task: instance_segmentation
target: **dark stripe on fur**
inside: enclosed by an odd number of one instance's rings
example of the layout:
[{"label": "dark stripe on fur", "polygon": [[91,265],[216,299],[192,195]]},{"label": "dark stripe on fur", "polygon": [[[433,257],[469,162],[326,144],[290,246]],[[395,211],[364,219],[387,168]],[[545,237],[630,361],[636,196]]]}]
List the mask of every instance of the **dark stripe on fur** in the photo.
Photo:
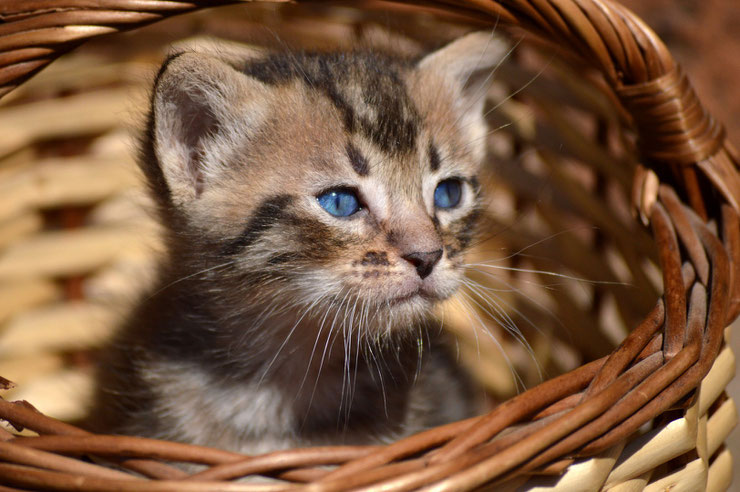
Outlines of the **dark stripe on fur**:
[{"label": "dark stripe on fur", "polygon": [[[407,153],[414,150],[419,126],[419,115],[407,93],[407,89],[400,73],[411,65],[373,53],[356,52],[358,53],[300,54],[293,55],[279,54],[249,63],[242,72],[268,85],[286,84],[299,79],[309,88],[323,93],[339,112],[347,132],[351,134],[358,132],[373,142],[379,148],[390,155]],[[372,119],[362,115],[362,108],[353,107],[347,96],[357,88],[362,90],[362,104],[371,109],[376,118]]]},{"label": "dark stripe on fur", "polygon": [[433,142],[430,142],[428,151],[431,170],[432,172],[436,172],[440,168],[441,164],[439,153],[436,147]]},{"label": "dark stripe on fur", "polygon": [[277,222],[286,217],[285,208],[294,198],[290,195],[277,195],[264,200],[253,214],[249,222],[241,234],[233,240],[222,250],[222,255],[231,256],[239,253],[252,244],[266,231]]},{"label": "dark stripe on fur", "polygon": [[301,259],[301,255],[297,253],[284,253],[280,254],[277,254],[270,257],[267,261],[268,264],[273,265],[281,265],[285,263],[293,262]]},{"label": "dark stripe on fur", "polygon": [[457,221],[455,225],[459,224],[459,228],[457,231],[457,235],[460,246],[462,249],[466,249],[470,244],[477,231],[477,224],[481,214],[479,209],[475,208],[468,214]]},{"label": "dark stripe on fur", "polygon": [[346,151],[350,162],[353,168],[358,175],[363,176],[367,176],[369,173],[369,166],[367,161],[361,153],[352,143],[348,143],[346,147]]},{"label": "dark stripe on fur", "polygon": [[328,226],[319,220],[309,216],[301,216],[286,214],[283,223],[293,237],[300,237],[302,245],[300,250],[292,252],[297,260],[318,264],[327,260],[331,261],[336,259],[338,252],[345,248],[351,243],[355,244],[362,241],[350,233],[342,234],[335,228]]},{"label": "dark stripe on fur", "polygon": [[268,58],[254,61],[246,65],[243,71],[246,75],[256,79],[265,84],[270,85],[279,85],[287,83],[296,78],[299,74],[296,70],[296,62],[291,60],[290,55],[276,56]]},{"label": "dark stripe on fur", "polygon": [[448,244],[445,249],[449,258],[453,258],[467,249],[470,245],[477,232],[477,227],[478,221],[481,217],[481,213],[479,209],[475,208],[466,215],[450,224],[449,233],[452,237],[452,244]]}]

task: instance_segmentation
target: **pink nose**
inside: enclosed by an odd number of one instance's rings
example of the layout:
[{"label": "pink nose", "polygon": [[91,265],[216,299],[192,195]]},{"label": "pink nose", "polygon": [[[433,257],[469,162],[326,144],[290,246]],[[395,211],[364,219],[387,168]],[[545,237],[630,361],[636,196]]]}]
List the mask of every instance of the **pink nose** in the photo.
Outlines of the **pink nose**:
[{"label": "pink nose", "polygon": [[421,279],[425,278],[430,274],[441,257],[443,253],[442,249],[429,252],[415,252],[401,256],[402,258],[410,263],[415,267],[417,272]]}]

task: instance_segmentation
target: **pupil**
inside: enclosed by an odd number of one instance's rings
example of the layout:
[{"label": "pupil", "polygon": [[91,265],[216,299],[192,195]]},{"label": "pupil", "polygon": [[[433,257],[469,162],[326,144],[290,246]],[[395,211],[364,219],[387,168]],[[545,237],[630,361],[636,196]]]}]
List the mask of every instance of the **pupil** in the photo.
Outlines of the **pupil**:
[{"label": "pupil", "polygon": [[317,199],[322,208],[333,216],[342,217],[350,216],[359,210],[359,206],[357,198],[351,191],[339,190],[333,190],[318,196]]}]

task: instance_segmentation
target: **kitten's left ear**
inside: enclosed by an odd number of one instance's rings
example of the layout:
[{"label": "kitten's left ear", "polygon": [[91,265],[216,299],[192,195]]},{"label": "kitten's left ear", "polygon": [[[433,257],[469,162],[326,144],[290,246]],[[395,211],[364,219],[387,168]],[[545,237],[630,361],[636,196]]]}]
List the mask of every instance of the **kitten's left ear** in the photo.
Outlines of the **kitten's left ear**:
[{"label": "kitten's left ear", "polygon": [[246,138],[257,131],[270,106],[270,90],[259,81],[245,75],[239,70],[245,63],[233,49],[204,46],[201,51],[186,51],[173,55],[165,62],[155,83],[152,101],[152,137],[155,163],[144,163],[150,166],[158,165],[162,179],[166,184],[166,193],[173,204],[182,207],[194,202],[207,189],[217,189],[214,185],[225,173],[240,147],[245,145]]},{"label": "kitten's left ear", "polygon": [[474,114],[481,114],[485,98],[484,85],[490,81],[489,72],[496,68],[510,51],[508,44],[501,38],[490,33],[481,31],[466,35],[431,53],[419,61],[417,67],[420,72],[432,72],[439,76],[443,76],[456,92],[455,96],[462,99],[466,109]]}]

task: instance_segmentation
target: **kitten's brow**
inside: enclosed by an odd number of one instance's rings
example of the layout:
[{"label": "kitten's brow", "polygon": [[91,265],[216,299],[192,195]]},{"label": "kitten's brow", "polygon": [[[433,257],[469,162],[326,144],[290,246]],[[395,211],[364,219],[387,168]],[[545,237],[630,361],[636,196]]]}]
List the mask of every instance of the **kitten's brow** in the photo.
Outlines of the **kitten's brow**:
[{"label": "kitten's brow", "polygon": [[431,171],[434,172],[438,171],[441,165],[441,160],[440,155],[437,148],[433,142],[430,142],[428,151]]},{"label": "kitten's brow", "polygon": [[356,173],[361,176],[367,176],[370,170],[367,159],[363,155],[351,142],[346,144],[346,150],[349,161]]}]

